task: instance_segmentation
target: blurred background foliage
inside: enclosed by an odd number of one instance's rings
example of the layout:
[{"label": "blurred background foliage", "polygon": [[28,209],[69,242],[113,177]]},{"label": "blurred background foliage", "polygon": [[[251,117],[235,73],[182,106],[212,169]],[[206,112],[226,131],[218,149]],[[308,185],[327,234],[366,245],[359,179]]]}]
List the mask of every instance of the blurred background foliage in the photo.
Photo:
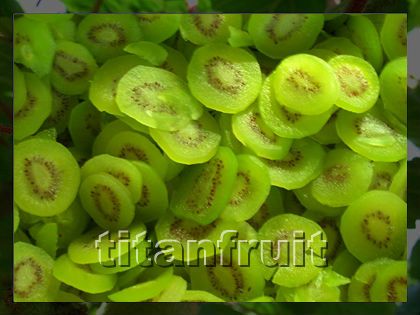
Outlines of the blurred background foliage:
[{"label": "blurred background foliage", "polygon": [[[2,210],[0,214],[0,229],[5,237],[0,238],[0,314],[63,315],[94,314],[99,313],[107,315],[153,314],[170,315],[186,314],[193,315],[212,315],[216,314],[231,315],[245,314],[254,315],[333,314],[382,314],[420,314],[420,240],[415,244],[410,258],[409,269],[410,277],[409,302],[401,304],[379,303],[223,303],[178,303],[174,304],[140,303],[89,304],[67,303],[12,303],[12,212],[13,206],[12,195],[12,159],[13,151],[12,128],[13,121],[12,98],[12,16],[14,12],[24,12],[16,0],[1,0],[0,9],[0,194]],[[184,0],[62,0],[68,12],[74,12],[247,12],[329,12],[333,13],[348,12],[369,12],[374,13],[409,12],[408,26],[409,31],[420,25],[420,0],[318,0],[302,1],[285,0],[199,0],[190,5]],[[408,173],[408,186],[409,226],[414,227],[415,221],[420,219],[420,157],[409,162]],[[409,123],[408,136],[412,143],[420,147],[420,86],[415,84],[408,91],[408,117]],[[25,2],[40,3],[47,0],[21,0]]]}]

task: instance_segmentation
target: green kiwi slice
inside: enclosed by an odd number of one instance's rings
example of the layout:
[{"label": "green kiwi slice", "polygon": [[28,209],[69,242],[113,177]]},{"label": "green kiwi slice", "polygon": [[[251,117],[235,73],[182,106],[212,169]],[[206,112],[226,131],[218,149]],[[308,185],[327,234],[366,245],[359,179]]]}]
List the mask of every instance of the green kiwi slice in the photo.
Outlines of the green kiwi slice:
[{"label": "green kiwi slice", "polygon": [[333,217],[341,215],[345,209],[342,207],[331,207],[323,204],[318,201],[313,195],[311,191],[311,183],[301,188],[297,189],[293,191],[299,201],[306,209],[328,217]]},{"label": "green kiwi slice", "polygon": [[188,62],[185,57],[181,52],[166,45],[162,45],[166,50],[168,55],[167,56],[166,60],[160,65],[161,68],[171,72],[175,74],[184,80],[186,80],[187,72]]},{"label": "green kiwi slice", "polygon": [[132,128],[121,120],[117,119],[103,126],[102,129],[95,139],[93,143],[92,150],[92,154],[93,156],[105,153],[108,144],[112,137],[122,131],[132,131]]},{"label": "green kiwi slice", "polygon": [[254,216],[247,221],[254,229],[259,230],[262,225],[270,218],[279,214],[284,213],[285,210],[284,205],[284,200],[283,191],[279,188],[271,185],[271,189],[266,199]]},{"label": "green kiwi slice", "polygon": [[182,277],[174,275],[172,277],[170,282],[165,288],[158,296],[154,297],[152,301],[155,302],[180,302],[186,291],[188,285],[186,281]]},{"label": "green kiwi slice", "polygon": [[371,162],[367,159],[348,149],[342,148],[329,151],[326,156],[321,174],[311,184],[311,194],[321,203],[333,207],[340,207],[348,205],[361,196],[368,190],[373,176],[373,168]]},{"label": "green kiwi slice", "polygon": [[144,162],[148,164],[163,178],[166,173],[167,167],[167,163],[157,146],[152,143],[148,138],[138,133],[131,131],[121,131],[113,136],[109,141],[106,147],[105,152],[111,155],[130,160],[136,160]]},{"label": "green kiwi slice", "polygon": [[30,235],[35,241],[36,246],[46,251],[52,258],[56,257],[57,246],[58,242],[58,227],[56,223],[46,223],[42,224],[42,223],[32,226],[29,230]]},{"label": "green kiwi slice", "polygon": [[378,272],[376,279],[372,285],[370,292],[371,300],[374,302],[407,302],[407,261],[395,261],[386,266],[382,267],[380,272]]},{"label": "green kiwi slice", "polygon": [[298,54],[284,58],[275,71],[271,82],[275,96],[278,102],[295,111],[309,115],[316,115],[327,111],[332,107],[339,97],[339,88],[333,68],[326,62],[320,58],[307,54]]},{"label": "green kiwi slice", "polygon": [[237,113],[243,110],[255,101],[259,93],[262,82],[262,77],[260,68],[258,63],[254,56],[244,49],[231,47],[224,44],[210,44],[196,49],[189,63],[187,77],[190,90],[195,97],[208,108],[227,113]]},{"label": "green kiwi slice", "polygon": [[180,173],[185,167],[185,165],[180,163],[175,162],[166,155],[164,155],[165,160],[166,158],[167,164],[167,171],[164,178],[165,181],[170,181],[180,174]]},{"label": "green kiwi slice", "polygon": [[132,196],[126,186],[122,183],[123,179],[117,178],[105,172],[100,172],[88,176],[82,180],[80,188],[79,197],[84,208],[96,223],[101,227],[107,229],[113,229],[124,228],[130,225],[134,218],[135,210],[134,204]]},{"label": "green kiwi slice", "polygon": [[143,271],[136,279],[136,284],[109,295],[109,299],[114,302],[137,302],[146,301],[159,295],[170,283],[172,279],[173,275],[173,268],[164,268],[156,266]]},{"label": "green kiwi slice", "polygon": [[50,76],[52,86],[58,91],[64,94],[71,95],[76,95],[84,93],[88,89],[90,80],[92,79],[93,75],[97,68],[96,61],[87,49],[83,46],[77,43],[61,40],[63,41],[58,41],[55,54],[52,70]]},{"label": "green kiwi slice", "polygon": [[14,261],[13,284],[13,294],[14,302],[44,302],[53,301],[59,287],[59,282],[52,276],[54,261],[45,251],[40,248],[24,242],[16,242],[14,245]]},{"label": "green kiwi slice", "polygon": [[123,48],[129,43],[140,40],[141,36],[141,32],[134,15],[110,14],[96,14],[94,15],[87,15],[79,24],[77,31],[77,40],[83,45],[88,48],[98,62],[101,63],[110,58],[118,56],[123,54]]},{"label": "green kiwi slice", "polygon": [[368,110],[375,105],[379,95],[379,80],[374,68],[368,62],[361,58],[353,56],[341,55],[329,60],[329,64],[333,67],[340,86],[340,94],[335,104],[339,107],[352,112],[360,113]]},{"label": "green kiwi slice", "polygon": [[[77,264],[85,264],[108,263],[109,261],[127,253],[131,249],[138,246],[138,244],[144,240],[146,233],[146,227],[141,221],[135,221],[126,229],[130,233],[129,238],[120,241],[120,237],[118,231],[107,231],[98,227],[95,227],[77,238],[73,239],[68,248],[68,255],[71,260]],[[97,247],[95,243],[99,239],[100,235],[104,235],[106,233],[100,240]],[[108,258],[107,253],[110,248],[116,248],[111,250]],[[99,258],[99,253],[101,256],[101,262]]]},{"label": "green kiwi slice", "polygon": [[203,45],[216,42],[227,42],[230,34],[229,31],[229,25],[240,29],[242,25],[242,16],[238,14],[187,14],[185,15],[181,15],[180,24],[180,33],[184,39],[198,45]]},{"label": "green kiwi slice", "polygon": [[139,14],[135,16],[140,27],[143,39],[150,42],[160,43],[168,39],[178,31],[181,15],[177,14]]},{"label": "green kiwi slice", "polygon": [[63,18],[57,19],[59,20],[49,22],[49,27],[52,33],[55,40],[62,40],[75,41],[76,37],[76,29],[77,27],[75,21],[72,19],[73,15],[67,14],[65,15],[61,14]]},{"label": "green kiwi slice", "polygon": [[33,71],[40,76],[44,76],[50,72],[52,66],[56,45],[52,34],[47,24],[41,21],[37,21],[24,16],[15,19],[14,24],[14,61],[17,63],[22,64]]},{"label": "green kiwi slice", "polygon": [[227,253],[223,257],[217,256],[215,265],[205,265],[202,263],[197,267],[190,268],[191,286],[191,290],[203,290],[215,295],[227,301],[246,301],[263,295],[265,284],[263,277],[261,277],[262,265],[256,252],[248,249],[243,246],[241,250],[232,251],[232,256]]},{"label": "green kiwi slice", "polygon": [[238,164],[238,168],[236,176],[236,181],[233,192],[227,205],[221,214],[222,218],[239,222],[252,218],[261,207],[268,196],[270,191],[270,180],[268,171],[266,166],[257,158],[255,156],[242,154],[237,156]]},{"label": "green kiwi slice", "polygon": [[154,66],[158,66],[162,64],[167,59],[168,55],[167,50],[160,45],[152,42],[146,41],[138,41],[140,42],[129,43],[123,50],[127,52],[135,55],[149,63]]},{"label": "green kiwi slice", "polygon": [[207,162],[209,160],[216,154],[221,138],[217,121],[209,114],[206,112],[197,120],[191,121],[190,123],[181,129],[176,131],[164,131],[157,129],[150,129],[150,135],[164,151],[170,159],[178,163],[187,164],[187,165]]},{"label": "green kiwi slice", "polygon": [[[386,258],[380,258],[362,264],[357,270],[351,280],[348,290],[348,302],[371,302],[371,297],[370,290],[378,275],[382,271],[384,267],[393,264],[393,260]],[[386,289],[382,286],[382,290]]]},{"label": "green kiwi slice", "polygon": [[70,152],[62,145],[54,141],[38,138],[34,138],[19,143],[15,146],[14,153],[14,199],[20,209],[29,213],[39,216],[51,216],[65,211],[71,204],[77,195],[80,179],[80,171],[77,163]]},{"label": "green kiwi slice", "polygon": [[113,58],[106,61],[95,73],[90,85],[89,94],[89,98],[92,103],[99,111],[103,111],[110,114],[118,116],[122,115],[115,100],[117,85],[122,76],[135,66],[145,63],[138,57],[133,55],[126,55]]},{"label": "green kiwi slice", "polygon": [[325,112],[317,115],[305,115],[291,109],[279,103],[275,97],[272,85],[273,76],[269,75],[264,82],[258,101],[258,109],[264,122],[274,133],[281,137],[290,138],[301,138],[315,134],[320,131],[322,127],[326,124],[335,108],[333,107]]},{"label": "green kiwi slice", "polygon": [[396,163],[378,162],[373,162],[373,178],[369,188],[369,190],[389,190],[394,176],[398,170],[398,166]]},{"label": "green kiwi slice", "polygon": [[404,123],[407,123],[407,57],[400,57],[402,58],[397,58],[386,64],[380,75],[381,96],[385,109],[396,115],[398,119]]},{"label": "green kiwi slice", "polygon": [[349,55],[354,56],[359,58],[363,58],[363,55],[359,47],[355,45],[352,41],[347,38],[343,37],[330,37],[316,45],[315,44],[315,49],[324,49],[329,50],[337,54],[338,55]]},{"label": "green kiwi slice", "polygon": [[344,143],[356,152],[374,161],[393,162],[405,159],[407,152],[406,148],[407,142],[405,134],[391,125],[380,111],[374,108],[370,111],[365,113],[359,114],[343,111],[339,111],[336,123],[337,133]]},{"label": "green kiwi slice", "polygon": [[143,222],[147,223],[158,219],[168,208],[168,191],[161,177],[151,166],[143,162],[137,161],[132,161],[132,163],[141,173],[143,180],[140,199],[135,205],[136,211],[136,217],[140,219]]},{"label": "green kiwi slice", "polygon": [[386,14],[380,32],[380,39],[384,50],[389,60],[390,60],[407,55],[407,14]]},{"label": "green kiwi slice", "polygon": [[143,183],[142,178],[142,174],[129,161],[105,154],[94,157],[86,162],[81,169],[81,175],[82,181],[89,176],[98,173],[106,173],[118,179],[130,192],[133,202],[138,202],[141,196]]},{"label": "green kiwi slice", "polygon": [[202,113],[202,109],[199,103],[190,95],[187,87],[184,81],[173,73],[166,70],[139,65],[130,70],[120,79],[117,89],[116,101],[121,112],[147,126],[164,130],[174,131],[183,127],[189,123],[191,119],[198,119]]},{"label": "green kiwi slice", "polygon": [[221,145],[226,146],[230,148],[236,153],[241,153],[243,149],[243,146],[235,136],[233,133],[232,126],[232,115],[226,114],[221,112],[218,116],[218,120],[220,129],[221,139]]},{"label": "green kiwi slice", "polygon": [[17,112],[22,109],[22,108],[26,102],[27,96],[27,92],[25,79],[24,72],[21,71],[19,67],[14,64],[14,71],[13,82],[14,90],[13,88],[14,96],[13,104],[14,112]]},{"label": "green kiwi slice", "polygon": [[397,259],[403,254],[406,244],[406,229],[407,207],[406,203],[393,193],[385,191],[374,190],[366,193],[351,204],[344,213],[341,218],[341,223],[340,228],[342,236],[348,250],[358,259],[363,262],[375,259],[381,257],[387,257]]},{"label": "green kiwi slice", "polygon": [[228,43],[233,47],[246,47],[253,46],[254,43],[253,40],[249,34],[249,33],[241,29],[231,26],[229,26],[229,29],[230,35],[228,39]]},{"label": "green kiwi slice", "polygon": [[311,137],[319,143],[325,145],[333,144],[337,144],[341,142],[341,140],[337,133],[336,128],[336,122],[338,111],[335,111],[321,129],[321,130]]},{"label": "green kiwi slice", "polygon": [[106,275],[93,273],[87,265],[77,265],[69,258],[67,254],[64,254],[57,259],[54,264],[53,275],[60,281],[68,285],[84,292],[93,293],[102,293],[111,290],[114,286],[117,280],[117,276],[113,274]]},{"label": "green kiwi slice", "polygon": [[223,210],[228,203],[233,191],[236,179],[238,164],[236,157],[230,148],[224,147],[219,147],[217,154],[208,162],[204,164],[196,165],[185,170],[181,173],[182,179],[174,189],[170,204],[170,208],[176,216],[181,218],[190,219],[202,224],[208,224],[214,221]]},{"label": "green kiwi slice", "polygon": [[309,49],[315,42],[323,26],[324,17],[319,14],[252,14],[248,23],[248,30],[258,50],[268,56],[274,59],[279,59],[298,52]]},{"label": "green kiwi slice", "polygon": [[13,232],[16,232],[18,230],[20,223],[20,213],[16,205],[14,203],[13,220],[13,226],[14,224]]},{"label": "green kiwi slice", "polygon": [[394,193],[402,199],[407,201],[407,161],[405,160],[400,162],[400,165],[398,170],[395,174],[392,179],[392,181],[389,187],[389,190]]},{"label": "green kiwi slice", "polygon": [[[343,35],[350,38],[361,50],[365,59],[374,67],[377,72],[381,69],[383,62],[383,58],[382,47],[380,41],[379,35],[374,25],[368,17],[361,15],[353,15],[349,16],[345,26],[345,30]],[[338,35],[342,35],[339,31]]]},{"label": "green kiwi slice", "polygon": [[328,62],[330,59],[338,55],[331,50],[318,48],[314,48],[305,52],[311,55],[313,55],[322,59]]},{"label": "green kiwi slice", "polygon": [[232,130],[235,136],[241,143],[261,157],[274,160],[275,159],[281,159],[286,156],[292,144],[292,140],[280,137],[272,131],[262,118],[256,103],[246,109],[245,111],[238,113],[232,116]]},{"label": "green kiwi slice", "polygon": [[42,127],[45,128],[55,128],[58,134],[62,134],[67,127],[72,109],[78,104],[78,100],[77,96],[72,95],[68,95],[62,94],[53,88],[51,89],[52,101],[52,106],[51,113],[45,121]]},{"label": "green kiwi slice", "polygon": [[[14,107],[14,138],[17,140],[21,140],[26,137],[35,134],[50,114],[51,113],[52,103],[51,92],[50,88],[33,73],[24,73],[24,79],[26,87],[26,99],[24,103],[21,107]],[[19,86],[14,88],[19,89]]]},{"label": "green kiwi slice", "polygon": [[[161,216],[155,227],[157,239],[161,244],[163,250],[166,246],[173,247],[169,254],[173,256],[175,260],[180,261],[181,264],[189,263],[198,259],[206,257],[209,258],[220,253],[220,248],[216,247],[216,243],[220,238],[223,232],[226,230],[232,229],[232,223],[226,220],[218,219],[209,224],[203,225],[191,220],[178,218],[169,212],[162,216]],[[205,240],[210,240],[212,244],[208,242],[199,243],[199,241],[204,239]],[[174,241],[175,242],[183,246],[174,246]],[[220,243],[223,247],[227,245],[227,243]],[[198,241],[193,243],[188,244],[188,241]],[[197,266],[191,266],[192,270]],[[213,258],[208,260],[213,262]]]},{"label": "green kiwi slice", "polygon": [[101,116],[99,111],[88,101],[84,101],[73,108],[71,112],[69,121],[68,126],[69,132],[74,145],[82,151],[89,154],[94,140],[100,131],[100,122]]},{"label": "green kiwi slice", "polygon": [[340,252],[339,252],[334,260],[333,265],[333,270],[338,273],[346,277],[351,278],[355,273],[360,266],[361,265],[360,261],[355,258],[348,250],[345,249]]},{"label": "green kiwi slice", "polygon": [[325,152],[321,145],[310,139],[296,139],[293,143],[289,152],[282,160],[274,160],[262,159],[268,168],[271,182],[271,184],[280,187],[290,190],[302,187],[306,185],[314,179],[321,173]]},{"label": "green kiwi slice", "polygon": [[182,298],[181,297],[181,302],[225,302],[224,300],[206,291],[198,290],[186,290]]}]

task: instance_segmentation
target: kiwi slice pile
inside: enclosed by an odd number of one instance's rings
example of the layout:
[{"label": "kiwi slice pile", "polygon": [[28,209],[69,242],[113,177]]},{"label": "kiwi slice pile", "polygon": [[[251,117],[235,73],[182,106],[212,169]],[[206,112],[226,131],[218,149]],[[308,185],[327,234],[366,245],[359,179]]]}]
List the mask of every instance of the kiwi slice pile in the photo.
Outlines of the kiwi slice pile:
[{"label": "kiwi slice pile", "polygon": [[401,14],[372,15],[275,14],[142,14],[19,14],[14,18],[14,300],[33,302],[325,302],[404,302],[407,288],[406,260],[407,174],[407,56],[406,16]]}]

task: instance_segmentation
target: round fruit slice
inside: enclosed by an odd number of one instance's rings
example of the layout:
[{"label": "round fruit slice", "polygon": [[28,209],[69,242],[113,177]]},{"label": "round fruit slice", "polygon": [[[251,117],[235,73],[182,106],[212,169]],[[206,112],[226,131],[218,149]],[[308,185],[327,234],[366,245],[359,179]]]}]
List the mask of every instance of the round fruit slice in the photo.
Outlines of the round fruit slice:
[{"label": "round fruit slice", "polygon": [[372,181],[369,190],[389,190],[394,176],[398,170],[398,166],[396,163],[376,162],[373,165],[373,170],[374,172]]},{"label": "round fruit slice", "polygon": [[18,112],[24,105],[26,101],[27,96],[27,92],[25,78],[24,74],[20,69],[19,67],[14,64],[13,80],[13,87],[14,95],[13,106],[14,112]]},{"label": "round fruit slice", "polygon": [[102,127],[102,129],[95,139],[92,148],[92,154],[93,156],[105,153],[108,144],[111,139],[117,134],[121,131],[132,131],[132,128],[121,120],[117,119],[109,123]]},{"label": "round fruit slice", "polygon": [[260,209],[270,192],[270,180],[267,168],[259,159],[251,155],[238,155],[238,168],[234,190],[227,205],[221,214],[222,218],[239,222],[250,219]]},{"label": "round fruit slice", "polygon": [[273,132],[281,137],[290,138],[301,138],[315,134],[325,125],[335,109],[335,106],[323,113],[316,115],[305,115],[295,111],[279,103],[276,98],[272,86],[272,75],[269,75],[264,82],[259,98],[258,105],[258,109],[264,122]]},{"label": "round fruit slice", "polygon": [[181,297],[181,302],[225,302],[224,300],[206,291],[196,290],[186,290],[182,298]]},{"label": "round fruit slice", "polygon": [[154,66],[160,66],[167,59],[168,55],[167,50],[160,45],[152,42],[144,41],[138,41],[140,42],[135,42],[128,45],[124,48],[124,51],[135,55]]},{"label": "round fruit slice", "polygon": [[52,258],[43,250],[30,244],[21,242],[14,243],[14,261],[13,284],[13,296],[14,302],[53,302],[58,291],[60,283],[54,278],[52,273],[54,262]]},{"label": "round fruit slice", "polygon": [[117,103],[115,101],[117,85],[122,76],[137,65],[145,64],[146,63],[136,56],[130,55],[125,56],[121,56],[107,60],[95,73],[90,85],[89,94],[89,98],[92,103],[99,111],[103,111],[113,115],[121,116],[122,114],[118,107]]},{"label": "round fruit slice", "polygon": [[344,249],[337,255],[333,263],[333,271],[334,271],[344,276],[349,278],[353,276],[361,264],[348,250]]},{"label": "round fruit slice", "polygon": [[14,137],[16,140],[20,140],[37,132],[38,130],[50,114],[52,106],[52,101],[50,88],[45,85],[35,74],[25,72],[24,77],[26,88],[26,102],[19,108],[14,108]]},{"label": "round fruit slice", "polygon": [[154,297],[152,301],[155,302],[180,302],[185,293],[188,284],[187,283],[182,277],[174,275],[172,277],[170,282],[165,288],[158,296]]},{"label": "round fruit slice", "polygon": [[189,165],[207,162],[210,159],[216,154],[221,138],[218,125],[214,118],[206,112],[197,120],[192,121],[185,127],[177,131],[172,131],[172,132],[155,129],[150,129],[150,135],[171,159],[176,162]]},{"label": "round fruit slice", "polygon": [[176,216],[181,218],[190,219],[202,224],[208,224],[212,222],[216,219],[226,206],[232,194],[236,180],[237,168],[238,163],[235,155],[228,147],[219,147],[218,153],[207,163],[187,168],[181,175],[182,180],[179,180],[172,194],[170,208]]},{"label": "round fruit slice", "polygon": [[331,108],[337,100],[339,96],[339,86],[337,82],[333,68],[323,60],[312,55],[304,54],[298,54],[286,58],[281,62],[274,72],[272,80],[272,85],[277,101],[295,111],[309,115],[316,115],[325,112]]},{"label": "round fruit slice", "polygon": [[135,16],[140,27],[143,39],[150,42],[160,43],[171,37],[173,35],[178,31],[181,15],[177,14],[139,14]]},{"label": "round fruit slice", "polygon": [[376,279],[373,284],[370,291],[371,300],[374,302],[407,302],[407,261],[395,261],[383,267],[380,272],[378,272]]},{"label": "round fruit slice", "polygon": [[302,187],[306,185],[320,174],[322,170],[322,166],[325,152],[321,145],[310,139],[298,139],[293,143],[289,152],[286,157],[280,160],[273,160],[263,159],[263,161],[269,169],[271,184],[280,187],[288,189],[288,190]]},{"label": "round fruit slice", "polygon": [[114,286],[117,280],[117,276],[113,274],[106,275],[93,273],[88,266],[78,265],[70,260],[67,254],[64,254],[55,261],[53,272],[55,278],[68,285],[84,292],[93,293],[102,293],[111,290]]},{"label": "round fruit slice", "polygon": [[406,136],[400,131],[391,126],[382,114],[375,107],[371,111],[362,114],[358,114],[345,111],[339,111],[336,123],[337,132],[342,141],[356,152],[374,161],[393,162],[401,160],[405,158],[407,154],[406,146],[407,142]]},{"label": "round fruit slice", "polygon": [[391,60],[395,58],[405,56],[407,53],[407,14],[386,14],[382,27],[380,31],[380,39],[384,50],[389,60]]},{"label": "round fruit slice", "polygon": [[106,173],[114,177],[122,183],[129,191],[131,195],[133,202],[138,202],[140,198],[143,184],[142,177],[139,171],[129,162],[123,159],[115,157],[105,154],[94,157],[86,162],[81,169],[81,173],[82,181],[89,176],[98,173]]},{"label": "round fruit slice", "polygon": [[64,211],[69,207],[76,197],[80,181],[80,172],[78,164],[69,151],[62,145],[56,142],[39,138],[34,138],[22,142],[16,145],[14,151],[14,198],[19,208],[29,213],[39,216],[50,216],[55,215]]},{"label": "round fruit slice", "polygon": [[315,49],[324,49],[329,50],[337,54],[338,55],[349,55],[354,56],[359,58],[363,58],[363,55],[359,47],[358,47],[354,44],[347,38],[343,37],[330,37],[315,46]]},{"label": "round fruit slice", "polygon": [[315,42],[323,26],[324,16],[317,14],[252,14],[248,23],[248,30],[254,42],[257,49],[266,55],[274,59],[278,59],[302,51],[309,49]]},{"label": "round fruit slice", "polygon": [[387,257],[395,259],[399,259],[405,250],[406,240],[406,230],[407,204],[394,194],[390,192],[382,191],[370,191],[365,194],[352,203],[343,214],[341,221],[340,230],[347,248],[356,258],[363,262],[375,259],[381,257]]},{"label": "round fruit slice", "polygon": [[176,75],[166,70],[144,66],[136,66],[127,72],[118,83],[116,101],[121,112],[147,126],[163,130],[173,131],[178,130],[187,125],[191,119],[198,119],[202,113],[202,109],[199,103],[191,96],[185,83]]},{"label": "round fruit slice", "polygon": [[189,86],[192,93],[196,98],[208,108],[227,113],[236,113],[243,110],[255,101],[259,93],[262,81],[261,71],[258,63],[254,56],[245,50],[239,48],[235,48],[222,44],[211,44],[198,48],[194,53],[189,64],[187,77]]},{"label": "round fruit slice", "polygon": [[232,130],[236,138],[244,145],[261,157],[274,160],[275,159],[281,159],[286,156],[292,144],[292,140],[280,137],[271,131],[271,130],[262,119],[260,114],[257,108],[257,104],[254,104],[242,112],[232,116]]},{"label": "round fruit slice", "polygon": [[92,175],[88,175],[81,183],[79,195],[84,208],[99,226],[106,229],[115,229],[124,228],[130,225],[134,218],[135,209],[130,192],[117,178],[107,173],[97,173]]},{"label": "round fruit slice", "polygon": [[348,111],[360,113],[368,110],[375,105],[379,95],[379,80],[374,68],[366,61],[364,59],[352,56],[342,55],[333,58],[329,60],[329,64],[333,67],[340,86],[340,94],[335,104],[339,107],[343,108]]},{"label": "round fruit slice", "polygon": [[408,161],[404,160],[400,162],[400,165],[398,170],[395,174],[389,187],[389,191],[391,191],[404,200],[407,200],[407,162]]},{"label": "round fruit slice", "polygon": [[371,162],[367,159],[347,149],[334,149],[327,153],[321,174],[311,184],[311,194],[321,203],[333,207],[339,207],[348,205],[361,196],[368,190],[373,176],[373,168]]},{"label": "round fruit slice", "polygon": [[186,14],[181,16],[180,25],[180,31],[183,38],[197,45],[203,45],[214,42],[227,42],[229,35],[229,25],[240,29],[242,25],[242,16],[239,14]]}]

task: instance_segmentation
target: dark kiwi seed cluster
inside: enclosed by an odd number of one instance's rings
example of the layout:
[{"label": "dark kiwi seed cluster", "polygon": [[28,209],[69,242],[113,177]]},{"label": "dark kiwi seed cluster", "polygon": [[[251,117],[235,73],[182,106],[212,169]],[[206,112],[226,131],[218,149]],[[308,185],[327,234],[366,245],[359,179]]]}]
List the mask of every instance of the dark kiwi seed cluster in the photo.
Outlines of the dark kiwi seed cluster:
[{"label": "dark kiwi seed cluster", "polygon": [[[17,300],[33,302],[60,302],[64,299],[87,302],[202,301],[344,302],[379,301],[381,293],[389,301],[399,302],[406,289],[408,279],[388,266],[405,263],[405,210],[406,125],[403,86],[407,79],[406,66],[407,18],[400,15],[385,15],[383,24],[371,15],[275,14],[144,14],[60,14],[44,20],[29,14],[15,15],[14,110],[15,156],[14,170],[15,236],[14,294]],[[282,258],[278,250],[287,249],[283,241],[291,241],[303,229],[305,242],[312,240],[309,231],[322,233],[329,245],[324,249],[316,248],[318,241],[301,245],[304,268]],[[124,248],[124,258],[114,250],[105,262],[115,259],[117,269],[101,268],[97,250],[108,244]],[[134,263],[131,239],[143,231],[138,249],[156,245]],[[147,268],[141,263],[156,259],[160,252],[175,266]],[[373,205],[365,200],[371,193],[386,194]],[[184,248],[172,250],[161,241],[178,241]],[[103,155],[111,161],[104,168],[93,160]],[[110,236],[99,247],[95,242],[107,230]],[[317,258],[326,258],[329,269],[316,266]],[[124,243],[120,231],[130,231],[130,245]],[[261,241],[274,241],[268,254]],[[258,242],[256,248],[242,244],[238,241]],[[131,261],[132,266],[117,266],[121,260]],[[238,235],[229,239],[225,233],[236,230]],[[196,253],[186,253],[190,240]],[[208,242],[214,243],[216,250],[211,252]],[[202,266],[206,260],[217,264]],[[220,264],[221,257],[231,264]],[[300,227],[298,232],[287,227]]]}]

